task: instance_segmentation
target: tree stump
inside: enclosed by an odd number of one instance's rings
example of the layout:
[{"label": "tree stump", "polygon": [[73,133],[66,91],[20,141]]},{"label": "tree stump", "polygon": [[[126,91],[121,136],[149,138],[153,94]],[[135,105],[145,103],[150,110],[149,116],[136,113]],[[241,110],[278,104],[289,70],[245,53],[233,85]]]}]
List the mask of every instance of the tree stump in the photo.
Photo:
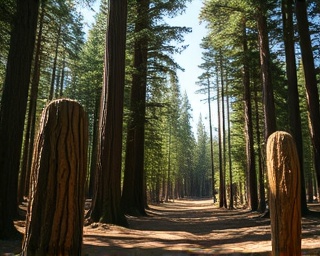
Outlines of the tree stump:
[{"label": "tree stump", "polygon": [[270,189],[269,193],[269,203],[271,224],[272,240],[272,255],[301,255],[301,224],[300,171],[299,158],[297,152],[295,143],[291,135],[285,132],[275,132],[268,138],[267,145],[267,161],[268,177]]},{"label": "tree stump", "polygon": [[23,250],[22,255],[81,255],[84,212],[84,191],[86,176],[87,163],[88,129],[87,117],[82,107],[75,101],[63,99],[52,101],[44,110],[41,119],[40,130],[36,142],[33,154],[33,159],[30,182],[30,198],[27,216],[26,231],[23,244]]}]

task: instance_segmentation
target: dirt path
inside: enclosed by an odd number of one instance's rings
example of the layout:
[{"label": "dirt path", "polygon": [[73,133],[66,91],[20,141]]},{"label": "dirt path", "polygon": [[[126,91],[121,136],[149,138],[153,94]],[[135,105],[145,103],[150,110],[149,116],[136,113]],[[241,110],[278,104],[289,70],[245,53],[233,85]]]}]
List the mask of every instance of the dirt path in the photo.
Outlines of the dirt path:
[{"label": "dirt path", "polygon": [[[213,205],[211,200],[179,200],[174,202],[157,205],[151,205],[147,212],[149,216],[140,218],[128,217],[130,229],[111,225],[92,225],[84,228],[84,239],[83,256],[141,256],[158,255],[169,256],[206,255],[270,255],[271,247],[270,224],[269,219],[259,218],[259,214],[250,212],[246,210],[228,210],[220,209]],[[304,255],[320,255],[320,219],[312,218],[303,218],[302,246]],[[0,256],[5,252],[20,252],[20,242],[9,242],[0,241]],[[17,226],[22,233],[24,231],[23,222],[16,222]],[[319,203],[312,208],[320,211]]]},{"label": "dirt path", "polygon": [[[106,225],[95,228],[86,227],[84,231],[84,253],[87,255],[132,255],[177,255],[181,256],[188,255],[215,255],[219,254],[236,255],[244,254],[259,255],[269,255],[272,249],[271,246],[270,223],[269,219],[259,218],[259,214],[250,212],[246,210],[235,210],[231,211],[217,208],[213,206],[211,200],[179,200],[172,203],[167,203],[159,205],[152,205],[148,211],[149,217],[139,218],[130,217],[129,221],[131,229],[122,228],[115,226]],[[303,235],[302,246],[304,255],[320,255],[320,219],[303,219]]]}]

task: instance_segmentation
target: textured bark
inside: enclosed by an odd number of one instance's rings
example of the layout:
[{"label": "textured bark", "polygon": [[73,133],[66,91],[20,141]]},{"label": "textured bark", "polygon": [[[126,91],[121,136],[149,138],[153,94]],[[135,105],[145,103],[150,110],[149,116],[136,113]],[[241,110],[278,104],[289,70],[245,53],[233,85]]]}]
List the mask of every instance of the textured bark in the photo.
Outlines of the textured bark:
[{"label": "textured bark", "polygon": [[319,185],[320,183],[320,120],[319,99],[319,95],[316,76],[313,53],[312,48],[309,30],[307,12],[307,5],[305,0],[296,0],[296,14],[300,39],[300,43],[302,58],[303,65],[305,78],[305,85],[307,93],[307,101],[309,114],[310,126],[310,132],[313,146],[314,164],[317,176],[317,181]]},{"label": "textured bark", "polygon": [[84,197],[87,163],[88,133],[88,123],[86,115],[83,109],[77,102],[63,99],[54,101],[47,106],[43,112],[41,121],[40,130],[37,139],[33,156],[30,190],[30,201],[28,209],[27,218],[26,229],[22,255],[80,255],[82,243],[82,232],[84,212]]},{"label": "textured bark", "polygon": [[39,5],[39,0],[25,0],[23,1],[17,1],[17,10],[11,35],[10,48],[7,63],[5,82],[4,82],[0,114],[0,210],[0,239],[7,239],[16,238],[18,234],[13,224],[13,219],[17,214],[17,196],[18,178],[22,141],[27,102],[32,60],[34,47]]},{"label": "textured bark", "polygon": [[244,105],[245,127],[246,151],[247,174],[247,178],[248,190],[247,189],[248,197],[248,207],[253,211],[257,211],[258,207],[257,178],[256,171],[254,148],[253,129],[252,110],[251,97],[250,82],[250,78],[248,54],[248,45],[246,31],[246,22],[244,19],[243,28],[243,55],[244,53],[243,62],[243,75],[244,97]]},{"label": "textured bark", "polygon": [[285,132],[274,132],[269,138],[267,142],[267,164],[269,185],[270,189],[269,200],[271,225],[272,239],[272,251],[273,255],[301,255],[301,208],[300,201],[301,197],[300,174],[300,168],[299,159],[295,143],[291,135]]},{"label": "textured bark", "polygon": [[38,33],[36,46],[34,60],[34,65],[31,85],[27,124],[25,134],[24,146],[23,151],[23,155],[20,174],[19,185],[19,202],[23,202],[23,197],[29,195],[29,185],[32,156],[34,144],[35,131],[36,115],[39,82],[40,80],[41,57],[42,53],[42,36],[43,26],[45,11],[45,1],[42,1],[41,6],[41,11],[39,21],[39,29]]},{"label": "textured bark", "polygon": [[[136,41],[134,47],[134,65],[135,71],[132,77],[131,102],[130,105],[131,117],[128,127],[126,146],[125,171],[124,175],[123,192],[121,201],[121,205],[125,213],[133,215],[145,215],[145,207],[146,203],[145,192],[144,154],[145,126],[146,104],[147,69],[148,47],[148,38],[140,35]],[[149,28],[149,18],[148,16],[150,0],[137,0],[137,17],[135,27],[135,32],[138,33]]]},{"label": "textured bark", "polygon": [[104,84],[102,89],[99,121],[98,156],[97,167],[96,186],[91,213],[91,217],[94,221],[98,221],[125,226],[129,225],[120,207],[121,193],[121,176],[122,154],[123,109],[124,90],[125,78],[125,55],[126,35],[127,13],[127,0],[109,0],[109,10],[106,46],[105,63]]},{"label": "textured bark", "polygon": [[293,0],[282,0],[282,10],[283,30],[285,47],[286,61],[286,69],[288,84],[288,107],[290,127],[290,131],[292,135],[295,140],[300,161],[301,193],[301,199],[302,213],[307,213],[308,211],[306,199],[305,184],[304,172],[303,163],[303,144],[300,112],[299,99],[297,76],[295,53],[294,39],[293,16],[292,5],[293,7]]},{"label": "textured bark", "polygon": [[267,141],[269,135],[276,131],[276,121],[274,100],[273,87],[271,75],[270,62],[270,54],[268,34],[267,22],[265,6],[265,0],[259,0],[259,5],[257,9],[257,18],[258,34],[259,44],[260,60],[261,70],[263,98],[264,113],[265,123],[265,141]]}]

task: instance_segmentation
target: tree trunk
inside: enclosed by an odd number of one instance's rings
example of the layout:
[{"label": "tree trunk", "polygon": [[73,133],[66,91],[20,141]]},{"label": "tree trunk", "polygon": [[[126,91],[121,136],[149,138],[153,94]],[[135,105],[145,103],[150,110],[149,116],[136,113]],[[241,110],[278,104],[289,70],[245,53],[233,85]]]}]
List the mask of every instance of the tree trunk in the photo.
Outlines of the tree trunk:
[{"label": "tree trunk", "polygon": [[313,145],[314,163],[317,176],[317,181],[320,185],[320,134],[319,136],[320,128],[319,97],[314,61],[310,36],[308,23],[307,10],[307,5],[305,0],[296,0],[296,14],[300,39],[300,43],[302,58],[303,65],[305,78],[305,85],[307,93],[307,101],[309,114],[311,139]]},{"label": "tree trunk", "polygon": [[272,251],[273,255],[301,255],[301,208],[300,201],[301,197],[300,192],[301,188],[300,181],[300,169],[299,158],[294,140],[291,135],[285,132],[274,132],[269,138],[267,142],[267,161],[268,177],[270,190],[269,199],[272,240]]},{"label": "tree trunk", "polygon": [[264,109],[265,129],[265,142],[270,134],[276,130],[276,121],[274,100],[273,87],[271,76],[270,67],[270,55],[268,34],[267,21],[265,13],[266,12],[264,0],[259,0],[259,5],[257,9],[257,22],[258,28],[259,48],[260,56],[261,74],[262,80],[263,102]]},{"label": "tree trunk", "polygon": [[249,54],[248,49],[248,45],[246,31],[246,22],[244,19],[243,28],[243,55],[244,53],[243,62],[243,75],[244,97],[244,105],[245,127],[246,148],[247,180],[248,187],[247,191],[248,195],[248,206],[252,211],[256,211],[258,208],[258,204],[257,181],[255,160],[254,149],[253,128],[252,113],[251,94],[250,85],[250,78],[248,54]]},{"label": "tree trunk", "polygon": [[28,113],[27,125],[25,134],[25,138],[23,152],[19,183],[19,202],[23,202],[23,197],[29,195],[29,186],[30,174],[34,141],[36,114],[37,103],[39,82],[40,80],[41,57],[42,53],[42,37],[43,25],[45,10],[45,0],[41,4],[41,12],[39,20],[39,28],[36,47],[34,61],[34,66],[32,80],[31,84],[30,99]]},{"label": "tree trunk", "polygon": [[58,51],[60,42],[61,30],[61,25],[59,25],[59,28],[58,28],[55,48],[55,53],[53,63],[52,73],[51,78],[50,91],[49,96],[49,100],[52,100],[54,97],[55,86],[56,74],[57,67],[58,55]]},{"label": "tree trunk", "polygon": [[33,158],[31,177],[30,203],[28,208],[26,228],[22,255],[81,255],[82,233],[84,210],[84,197],[87,163],[88,133],[88,122],[87,117],[83,109],[77,102],[69,100],[57,100],[50,103],[43,112],[41,121],[40,130],[36,143]]},{"label": "tree trunk", "polygon": [[[139,36],[134,45],[134,63],[135,71],[132,77],[131,100],[130,110],[131,112],[131,119],[128,126],[124,177],[123,186],[123,192],[121,202],[122,207],[125,213],[133,215],[145,215],[145,207],[146,203],[145,194],[144,153],[145,125],[146,105],[147,68],[148,48],[148,38],[145,36]],[[149,19],[148,17],[150,0],[137,0],[137,15],[135,27],[135,32],[140,33],[144,30],[149,28]]]},{"label": "tree trunk", "polygon": [[126,36],[127,12],[127,0],[109,0],[109,8],[106,50],[105,60],[104,85],[102,90],[99,125],[99,136],[96,184],[96,188],[91,211],[91,218],[95,221],[100,221],[104,223],[108,223],[125,226],[129,225],[120,207],[121,193],[121,176],[122,154],[123,109],[124,90],[125,78],[125,58]]},{"label": "tree trunk", "polygon": [[231,134],[230,109],[230,98],[229,96],[228,83],[226,87],[227,101],[227,114],[228,132],[228,156],[229,174],[229,187],[230,191],[229,202],[229,208],[230,210],[234,209],[234,202],[235,194],[233,182],[232,164],[232,160],[231,155],[232,157],[231,148]]},{"label": "tree trunk", "polygon": [[225,91],[224,72],[224,63],[221,48],[220,51],[219,55],[220,59],[220,72],[221,92],[220,90],[221,98],[221,111],[222,117],[221,115],[222,126],[221,135],[223,152],[222,150],[223,157],[222,155],[223,165],[223,198],[222,196],[223,203],[223,207],[227,209],[226,189],[226,139],[225,120],[225,99],[224,101],[225,95],[224,97]]},{"label": "tree trunk", "polygon": [[11,35],[10,47],[7,64],[6,75],[3,90],[0,114],[0,209],[0,239],[7,239],[16,238],[18,233],[15,228],[13,223],[13,219],[16,215],[17,209],[17,193],[19,166],[21,153],[22,141],[30,78],[33,53],[34,48],[39,5],[39,0],[27,0],[23,1],[17,1],[17,11]]},{"label": "tree trunk", "polygon": [[101,95],[101,89],[97,89],[96,95],[95,98],[95,108],[93,120],[93,131],[91,159],[90,167],[89,190],[89,198],[93,198],[94,193],[95,179],[97,171],[97,159],[98,139],[99,118],[99,109],[100,103],[99,99]]},{"label": "tree trunk", "polygon": [[259,207],[258,207],[260,212],[264,212],[266,209],[265,187],[265,181],[264,183],[265,173],[265,168],[263,162],[262,157],[264,154],[264,152],[262,152],[261,142],[260,121],[259,109],[258,98],[258,87],[255,83],[254,88],[254,95],[255,111],[255,122],[257,141],[258,162],[259,184],[259,197],[260,195],[259,202]]},{"label": "tree trunk", "polygon": [[211,95],[210,90],[211,92],[209,77],[207,80],[207,88],[208,100],[209,116],[209,120],[210,138],[210,154],[211,166],[212,184],[212,191],[213,203],[217,202],[216,201],[215,192],[215,186],[214,167],[214,154],[213,141],[212,122],[211,103]]},{"label": "tree trunk", "polygon": [[221,127],[221,113],[220,108],[221,110],[220,97],[219,79],[218,72],[218,66],[217,69],[217,76],[216,74],[217,80],[217,101],[218,121],[218,136],[219,156],[219,206],[220,208],[224,207],[225,189],[224,183],[225,185],[224,176],[223,166],[222,141],[222,137],[221,132],[222,134]]},{"label": "tree trunk", "polygon": [[305,179],[303,163],[303,144],[300,112],[297,73],[295,55],[294,37],[293,18],[292,8],[293,6],[293,0],[282,0],[282,10],[283,30],[285,47],[286,61],[286,68],[288,83],[288,107],[290,127],[290,131],[292,135],[295,140],[300,161],[301,195],[301,201],[302,213],[307,213],[308,211],[307,203],[306,198]]}]

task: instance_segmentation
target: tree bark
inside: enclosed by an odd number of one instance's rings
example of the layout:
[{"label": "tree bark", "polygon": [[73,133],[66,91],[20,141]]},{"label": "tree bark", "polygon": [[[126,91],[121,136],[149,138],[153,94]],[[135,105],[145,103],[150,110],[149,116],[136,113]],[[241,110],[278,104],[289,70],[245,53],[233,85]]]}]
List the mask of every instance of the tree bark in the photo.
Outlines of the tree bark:
[{"label": "tree bark", "polygon": [[51,100],[53,99],[55,95],[54,94],[55,89],[56,73],[57,69],[58,55],[60,41],[61,33],[61,26],[60,24],[57,33],[57,35],[55,47],[55,53],[53,63],[52,73],[51,78],[50,91],[49,96],[49,100]]},{"label": "tree bark", "polygon": [[23,133],[26,110],[31,69],[33,53],[34,48],[39,5],[39,0],[26,0],[24,1],[17,1],[17,11],[11,35],[10,47],[7,64],[6,75],[2,97],[0,115],[0,210],[0,239],[9,239],[16,238],[18,234],[13,223],[13,219],[16,215],[17,209],[17,197],[18,177]]},{"label": "tree bark", "polygon": [[305,179],[303,163],[303,144],[300,112],[299,99],[297,76],[295,53],[294,39],[293,16],[292,8],[293,6],[293,0],[282,0],[282,10],[283,30],[285,47],[286,63],[286,68],[288,83],[288,107],[290,127],[290,131],[292,135],[295,140],[300,161],[301,192],[301,201],[302,213],[307,213],[308,211],[307,203],[306,198]]},{"label": "tree bark", "polygon": [[276,131],[276,121],[274,100],[273,87],[270,69],[270,54],[268,34],[267,21],[265,13],[266,12],[265,7],[265,0],[259,0],[259,5],[257,8],[257,21],[258,31],[259,47],[260,57],[261,73],[262,81],[263,103],[264,108],[265,130],[265,140],[266,142],[269,135]]},{"label": "tree bark", "polygon": [[212,191],[213,203],[217,202],[216,201],[215,192],[215,185],[214,160],[214,154],[213,141],[212,122],[211,103],[211,94],[210,81],[208,77],[207,80],[207,86],[208,102],[209,118],[209,122],[210,140],[210,156],[211,166],[212,184]]},{"label": "tree bark", "polygon": [[305,0],[296,0],[296,14],[299,34],[300,36],[300,45],[305,78],[305,85],[307,93],[307,101],[309,114],[311,139],[313,144],[314,164],[317,176],[317,181],[320,185],[320,134],[319,136],[320,128],[320,121],[319,98],[319,92],[318,92],[316,75],[312,48],[309,30],[307,12],[307,5]]},{"label": "tree bark", "polygon": [[256,211],[258,208],[257,178],[256,171],[255,159],[254,150],[253,128],[252,113],[251,94],[250,85],[250,76],[248,54],[249,54],[248,49],[248,45],[246,31],[246,22],[244,19],[243,30],[243,75],[244,97],[244,105],[245,127],[246,148],[246,152],[247,162],[246,160],[247,168],[247,181],[248,187],[247,191],[248,195],[248,206],[252,211]]},{"label": "tree bark", "polygon": [[[140,35],[136,41],[134,47],[134,65],[135,71],[132,77],[131,102],[130,108],[131,114],[127,132],[126,151],[125,166],[123,186],[123,192],[121,202],[124,212],[133,215],[145,215],[145,207],[146,203],[145,192],[144,154],[145,127],[146,103],[147,70],[148,48],[148,37]],[[149,28],[149,6],[150,0],[137,0],[137,15],[135,27],[135,32],[140,33],[144,30]]]},{"label": "tree bark", "polygon": [[301,200],[300,170],[299,157],[297,152],[295,143],[291,135],[285,132],[274,132],[269,138],[267,142],[267,164],[269,185],[270,189],[269,198],[270,214],[272,238],[272,251],[273,255],[301,255],[301,211],[300,198]]},{"label": "tree bark", "polygon": [[101,102],[99,120],[99,137],[96,188],[91,211],[91,218],[95,221],[125,226],[129,225],[120,207],[121,193],[121,175],[122,153],[123,110],[124,89],[125,79],[125,59],[126,37],[127,11],[127,0],[109,0],[109,9],[107,35],[106,43],[104,85],[102,89]]},{"label": "tree bark", "polygon": [[42,53],[42,38],[43,24],[45,12],[45,1],[42,1],[41,6],[41,11],[39,21],[39,28],[35,52],[33,73],[32,78],[30,94],[30,99],[28,113],[27,125],[26,127],[24,144],[22,161],[20,174],[19,185],[19,202],[23,202],[23,197],[29,195],[29,185],[32,156],[34,144],[36,116],[37,103],[39,82],[40,80],[41,57]]},{"label": "tree bark", "polygon": [[83,109],[77,102],[63,99],[51,102],[43,111],[40,128],[35,147],[33,158],[31,177],[30,198],[26,222],[26,229],[22,255],[80,255],[82,243],[82,232],[84,213],[84,202],[87,161],[88,135],[88,122],[87,117]]}]

